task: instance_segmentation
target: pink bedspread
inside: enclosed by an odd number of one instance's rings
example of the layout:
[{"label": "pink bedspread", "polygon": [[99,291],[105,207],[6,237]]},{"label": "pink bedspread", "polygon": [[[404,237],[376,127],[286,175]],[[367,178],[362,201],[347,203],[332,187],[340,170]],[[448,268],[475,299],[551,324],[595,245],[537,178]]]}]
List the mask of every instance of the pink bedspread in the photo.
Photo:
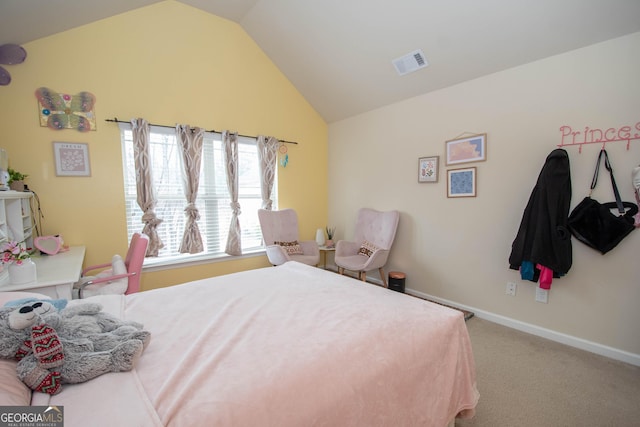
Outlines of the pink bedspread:
[{"label": "pink bedspread", "polygon": [[475,370],[469,337],[461,312],[302,264],[291,262],[284,265],[213,278],[127,296],[94,297],[103,301],[107,310],[120,313],[125,318],[142,322],[153,337],[133,372],[107,374],[80,385],[64,385],[61,393],[52,397],[34,393],[34,405],[65,405],[65,426],[275,426],[444,426],[460,413],[465,416],[472,416],[478,399],[475,381]]}]

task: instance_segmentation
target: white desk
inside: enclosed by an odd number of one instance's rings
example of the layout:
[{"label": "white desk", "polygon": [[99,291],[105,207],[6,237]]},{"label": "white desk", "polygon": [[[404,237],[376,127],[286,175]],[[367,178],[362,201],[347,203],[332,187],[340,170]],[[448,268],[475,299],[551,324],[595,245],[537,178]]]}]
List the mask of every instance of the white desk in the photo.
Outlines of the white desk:
[{"label": "white desk", "polygon": [[55,299],[56,298],[72,299],[72,285],[79,280],[82,270],[85,252],[85,246],[73,246],[67,251],[52,255],[38,255],[32,257],[37,269],[37,281],[30,283],[15,285],[10,284],[7,275],[0,284],[0,291],[22,291],[42,293]]}]

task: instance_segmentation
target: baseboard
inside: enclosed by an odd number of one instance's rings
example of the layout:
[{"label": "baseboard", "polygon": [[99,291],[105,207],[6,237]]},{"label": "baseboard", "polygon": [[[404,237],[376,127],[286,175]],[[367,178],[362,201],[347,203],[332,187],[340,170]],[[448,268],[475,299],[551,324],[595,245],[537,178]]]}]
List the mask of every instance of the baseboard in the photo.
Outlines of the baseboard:
[{"label": "baseboard", "polygon": [[446,305],[473,312],[477,317],[524,332],[587,351],[616,360],[631,364],[636,366],[640,366],[640,354],[636,354],[600,344],[555,331],[489,312],[468,306],[410,289],[406,289],[406,293],[419,297],[427,299]]}]

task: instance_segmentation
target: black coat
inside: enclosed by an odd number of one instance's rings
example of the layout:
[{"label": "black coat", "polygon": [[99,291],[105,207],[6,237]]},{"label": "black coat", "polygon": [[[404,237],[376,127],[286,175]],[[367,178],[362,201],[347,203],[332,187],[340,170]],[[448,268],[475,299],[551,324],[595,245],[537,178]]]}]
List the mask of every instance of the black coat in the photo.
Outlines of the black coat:
[{"label": "black coat", "polygon": [[571,183],[568,153],[562,149],[555,149],[548,156],[538,178],[525,209],[517,235],[512,245],[512,250],[509,260],[510,268],[518,270],[523,262],[530,261],[533,265],[540,264],[552,270],[555,277],[566,274],[572,265],[572,256],[571,235],[567,226],[571,196]]}]

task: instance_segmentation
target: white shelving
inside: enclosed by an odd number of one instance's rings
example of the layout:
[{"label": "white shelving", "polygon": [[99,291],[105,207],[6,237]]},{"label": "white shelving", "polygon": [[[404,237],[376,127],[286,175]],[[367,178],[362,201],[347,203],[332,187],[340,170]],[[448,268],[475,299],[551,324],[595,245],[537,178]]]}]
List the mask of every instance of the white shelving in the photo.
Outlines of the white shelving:
[{"label": "white shelving", "polygon": [[[0,246],[5,243],[12,240],[19,242],[24,242],[25,246],[29,248],[33,248],[33,221],[31,213],[31,200],[34,194],[30,192],[20,192],[10,190],[6,191],[0,191]],[[5,268],[0,273],[0,282],[4,281],[8,275],[7,269]]]},{"label": "white shelving", "polygon": [[8,241],[13,240],[20,242],[24,242],[27,247],[33,247],[33,222],[30,205],[34,193],[28,192],[0,191],[0,245]]}]

